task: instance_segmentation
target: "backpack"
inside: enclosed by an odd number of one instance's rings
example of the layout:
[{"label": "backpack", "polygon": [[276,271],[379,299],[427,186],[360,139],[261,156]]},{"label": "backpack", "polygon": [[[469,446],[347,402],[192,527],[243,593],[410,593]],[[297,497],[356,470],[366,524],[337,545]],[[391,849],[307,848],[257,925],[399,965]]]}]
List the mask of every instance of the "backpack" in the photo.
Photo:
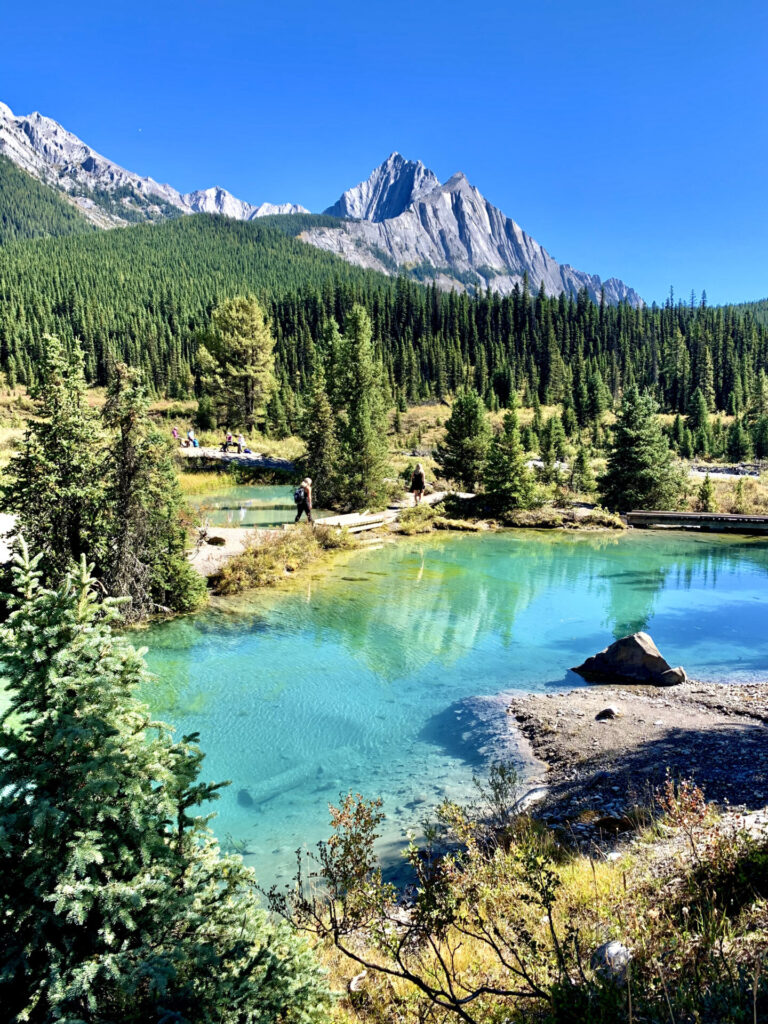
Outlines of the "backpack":
[{"label": "backpack", "polygon": [[298,486],[294,492],[294,502],[298,505],[303,503],[306,498],[306,494],[304,486]]}]

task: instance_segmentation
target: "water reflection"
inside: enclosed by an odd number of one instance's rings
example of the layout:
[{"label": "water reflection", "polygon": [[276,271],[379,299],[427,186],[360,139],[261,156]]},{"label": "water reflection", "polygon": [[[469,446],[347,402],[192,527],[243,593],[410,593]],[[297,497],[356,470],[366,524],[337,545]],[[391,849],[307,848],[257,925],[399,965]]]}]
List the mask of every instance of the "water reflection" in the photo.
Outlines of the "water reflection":
[{"label": "water reflection", "polygon": [[437,536],[385,545],[379,551],[344,554],[330,568],[287,589],[223,603],[208,613],[149,629],[145,637],[158,680],[147,693],[156,711],[183,731],[200,730],[208,776],[235,780],[218,805],[218,830],[246,840],[262,876],[277,877],[296,845],[326,834],[326,803],[348,788],[383,796],[399,827],[417,823],[429,805],[469,784],[480,716],[463,711],[468,698],[514,688],[535,689],[578,684],[566,671],[619,635],[640,628],[648,629],[672,664],[683,664],[695,678],[768,678],[768,646],[764,627],[768,580],[768,543],[761,541],[648,534]]}]

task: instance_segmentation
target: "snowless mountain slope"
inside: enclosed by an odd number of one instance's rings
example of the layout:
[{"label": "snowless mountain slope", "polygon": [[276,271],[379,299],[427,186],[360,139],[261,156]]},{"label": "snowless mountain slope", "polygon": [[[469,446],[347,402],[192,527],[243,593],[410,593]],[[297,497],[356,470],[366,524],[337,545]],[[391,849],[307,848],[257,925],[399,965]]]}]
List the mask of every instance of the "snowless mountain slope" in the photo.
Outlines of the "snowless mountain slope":
[{"label": "snowless mountain slope", "polygon": [[104,157],[55,121],[36,113],[26,116],[15,116],[7,105],[0,103],[0,152],[21,168],[68,197],[92,221],[102,227],[118,226],[144,220],[159,220],[187,213],[203,212],[221,214],[243,220],[276,213],[309,212],[294,204],[263,204],[257,206],[236,198],[224,189],[216,187],[183,195],[171,186],[133,173]]},{"label": "snowless mountain slope", "polygon": [[544,248],[484,197],[461,172],[454,175],[443,185],[423,164],[409,161],[394,153],[364,182],[347,191],[326,213],[348,218],[350,222],[335,228],[312,228],[300,236],[309,243],[337,254],[355,264],[389,273],[395,269],[416,272],[422,277],[433,277],[444,287],[483,286],[507,295],[527,272],[530,290],[536,291],[543,284],[549,295],[576,292],[586,287],[591,297],[598,302],[603,291],[609,303],[625,301],[641,306],[642,300],[634,290],[615,278],[604,280],[555,261]]}]

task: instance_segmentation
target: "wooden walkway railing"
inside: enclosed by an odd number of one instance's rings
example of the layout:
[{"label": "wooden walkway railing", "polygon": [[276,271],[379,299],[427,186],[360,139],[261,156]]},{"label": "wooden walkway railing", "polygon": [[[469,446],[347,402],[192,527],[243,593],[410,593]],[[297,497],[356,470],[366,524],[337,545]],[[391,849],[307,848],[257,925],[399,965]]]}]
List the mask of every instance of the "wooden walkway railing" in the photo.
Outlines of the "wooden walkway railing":
[{"label": "wooden walkway railing", "polygon": [[696,529],[706,532],[768,533],[768,516],[762,516],[716,513],[696,513],[665,511],[643,511],[635,510],[625,514],[628,526],[644,528],[662,527],[681,529]]}]

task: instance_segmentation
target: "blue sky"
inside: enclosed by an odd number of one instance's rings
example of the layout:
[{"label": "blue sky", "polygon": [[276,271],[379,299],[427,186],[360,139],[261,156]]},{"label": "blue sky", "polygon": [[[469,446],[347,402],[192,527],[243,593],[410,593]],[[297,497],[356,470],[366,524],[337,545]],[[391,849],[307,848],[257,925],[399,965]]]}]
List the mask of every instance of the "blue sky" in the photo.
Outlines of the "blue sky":
[{"label": "blue sky", "polygon": [[186,191],[218,183],[248,201],[294,201],[320,211],[394,150],[425,162],[443,180],[458,170],[561,261],[600,275],[621,277],[650,301],[706,289],[710,303],[768,296],[768,5],[763,2],[542,0],[524,5],[507,2],[315,2],[265,3],[240,0],[158,0],[153,5],[3,0],[0,96],[17,114],[39,110],[64,124],[99,151],[127,167]]}]

